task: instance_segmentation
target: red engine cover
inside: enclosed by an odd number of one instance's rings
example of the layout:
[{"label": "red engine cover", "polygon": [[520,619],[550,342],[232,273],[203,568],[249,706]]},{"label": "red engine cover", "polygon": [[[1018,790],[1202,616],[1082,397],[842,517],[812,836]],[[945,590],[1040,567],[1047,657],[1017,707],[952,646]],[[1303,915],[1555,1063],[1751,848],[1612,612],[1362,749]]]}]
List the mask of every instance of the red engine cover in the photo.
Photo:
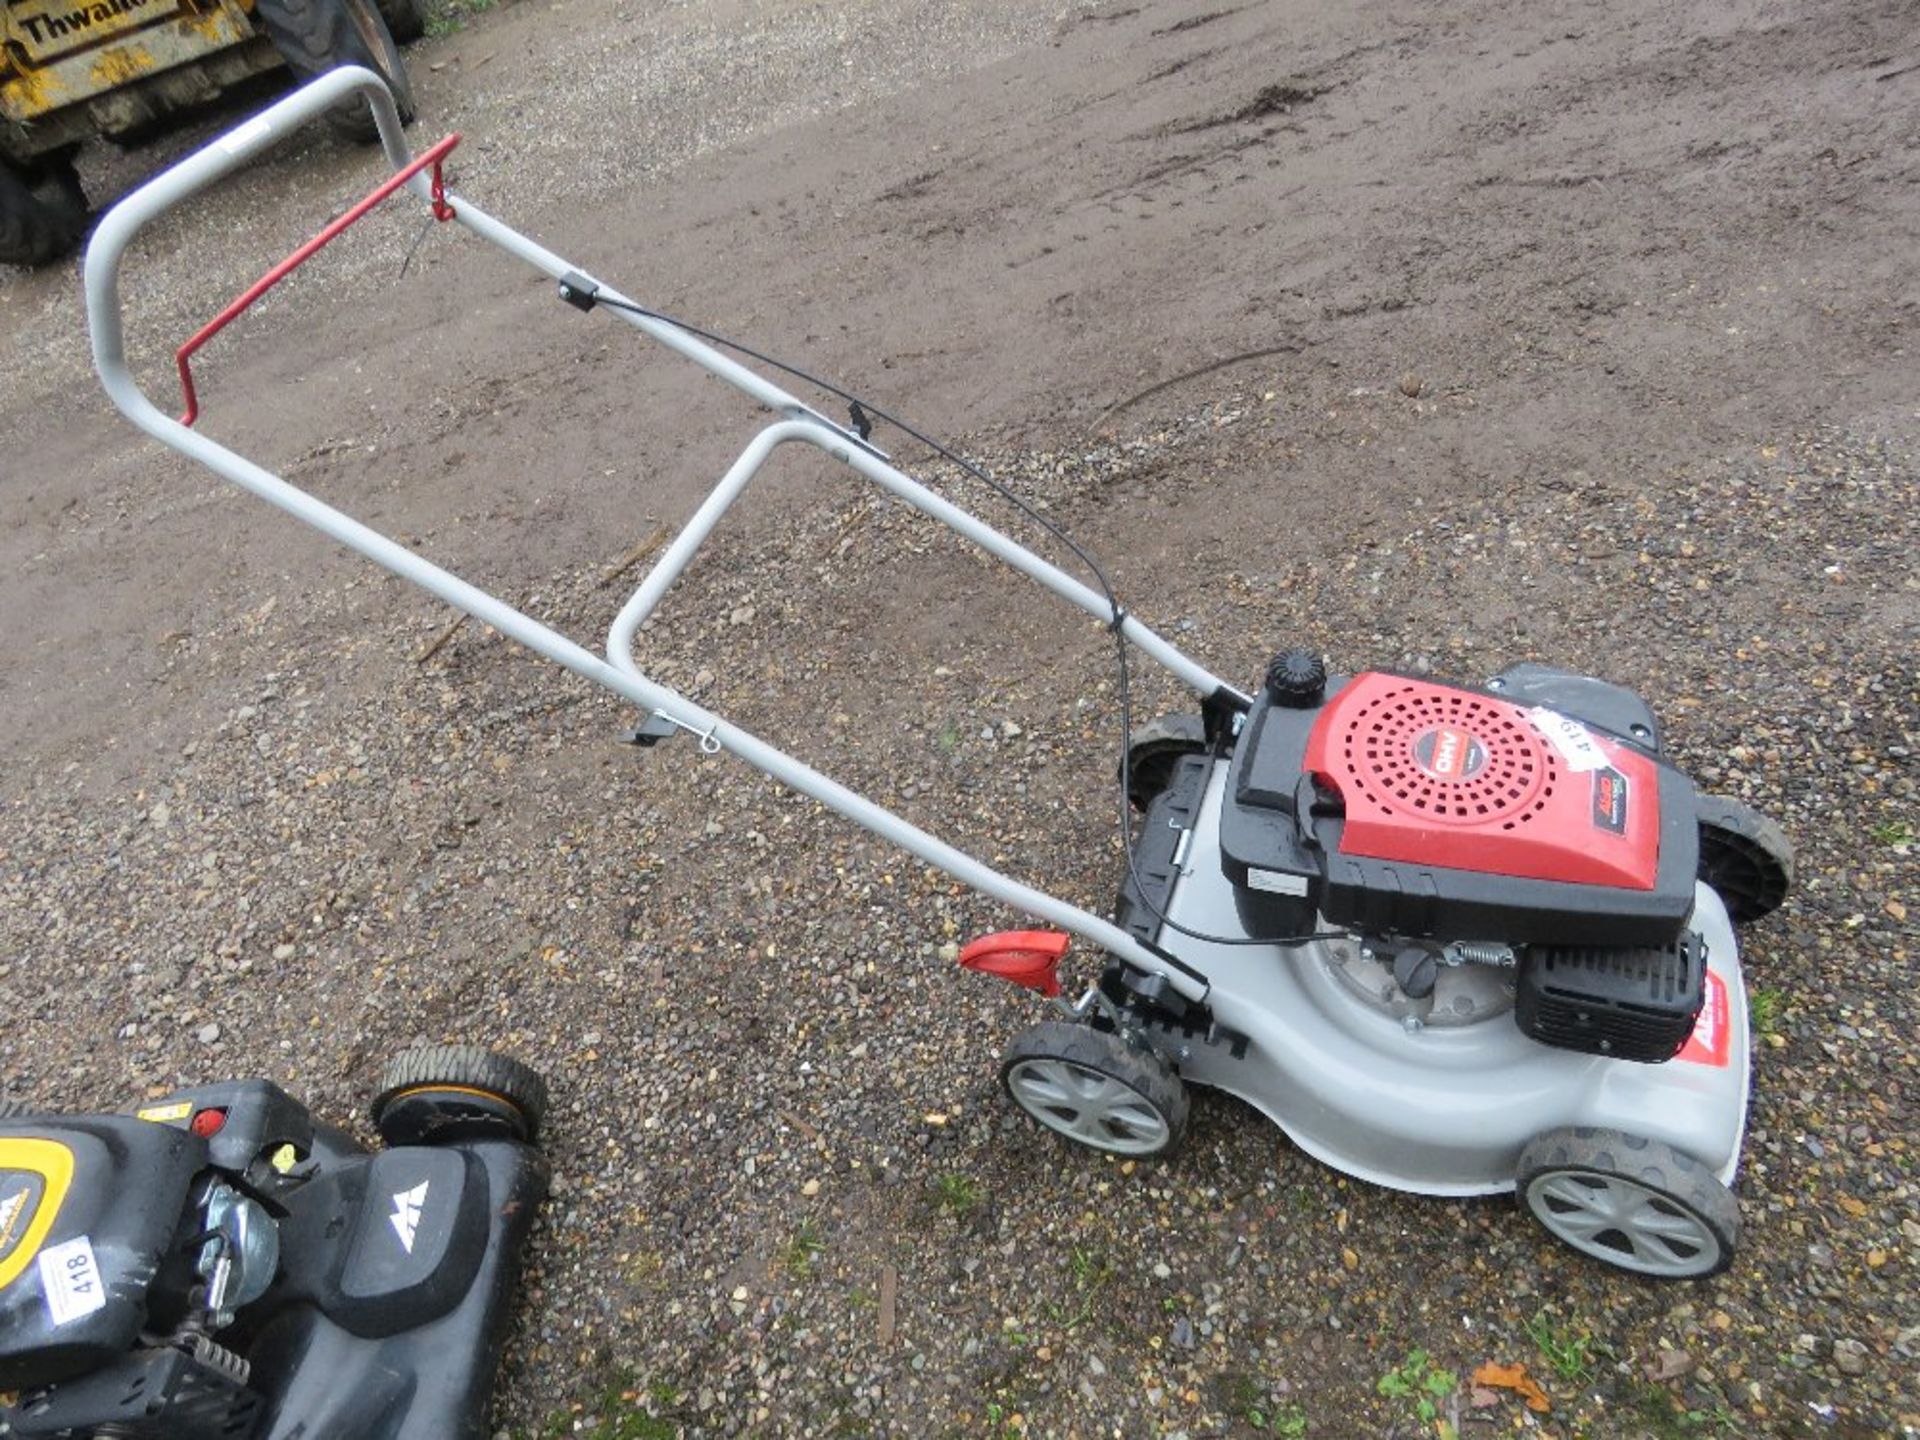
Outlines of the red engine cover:
[{"label": "red engine cover", "polygon": [[1341,795],[1347,816],[1338,849],[1344,854],[1513,877],[1650,890],[1657,872],[1659,825],[1656,770],[1648,757],[1556,712],[1438,683],[1368,672],[1353,679],[1324,707],[1309,737],[1304,763],[1312,774]]}]

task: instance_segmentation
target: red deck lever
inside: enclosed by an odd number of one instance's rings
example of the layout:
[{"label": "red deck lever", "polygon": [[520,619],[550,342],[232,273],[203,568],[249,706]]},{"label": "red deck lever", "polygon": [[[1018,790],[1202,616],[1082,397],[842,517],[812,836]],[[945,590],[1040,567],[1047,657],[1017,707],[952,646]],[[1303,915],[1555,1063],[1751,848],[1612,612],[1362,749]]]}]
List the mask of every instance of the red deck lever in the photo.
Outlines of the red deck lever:
[{"label": "red deck lever", "polygon": [[443,222],[454,217],[455,211],[446,200],[441,164],[446,156],[461,140],[458,131],[442,139],[378,185],[374,190],[271,269],[190,338],[175,353],[186,407],[180,423],[192,427],[199,414],[197,398],[189,361],[200,348],[272,288],[424,168],[432,167],[431,204],[435,219]]}]

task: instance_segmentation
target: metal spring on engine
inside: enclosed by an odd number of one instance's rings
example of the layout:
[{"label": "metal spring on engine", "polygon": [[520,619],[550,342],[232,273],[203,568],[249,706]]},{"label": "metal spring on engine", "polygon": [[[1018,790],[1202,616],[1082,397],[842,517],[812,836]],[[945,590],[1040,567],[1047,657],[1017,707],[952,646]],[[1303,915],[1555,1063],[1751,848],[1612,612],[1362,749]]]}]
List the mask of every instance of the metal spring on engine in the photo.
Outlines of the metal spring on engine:
[{"label": "metal spring on engine", "polygon": [[239,1385],[246,1385],[250,1377],[250,1362],[235,1352],[223,1346],[204,1335],[194,1335],[189,1350],[195,1360],[226,1375]]},{"label": "metal spring on engine", "polygon": [[1516,956],[1511,946],[1501,942],[1479,942],[1455,941],[1447,947],[1449,959],[1458,964],[1475,964],[1510,968],[1516,965]]}]

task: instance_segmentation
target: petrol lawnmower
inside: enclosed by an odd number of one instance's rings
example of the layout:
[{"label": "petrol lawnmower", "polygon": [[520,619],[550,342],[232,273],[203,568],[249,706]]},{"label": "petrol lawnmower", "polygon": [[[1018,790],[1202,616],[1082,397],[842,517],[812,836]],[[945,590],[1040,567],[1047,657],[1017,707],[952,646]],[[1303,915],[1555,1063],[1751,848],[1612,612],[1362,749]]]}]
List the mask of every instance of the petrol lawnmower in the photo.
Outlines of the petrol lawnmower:
[{"label": "petrol lawnmower", "polygon": [[521,1252],[547,1185],[547,1165],[535,1146],[547,1096],[543,1079],[524,1064],[470,1046],[408,1050],[389,1064],[371,1113],[386,1148],[371,1154],[344,1131],[319,1122],[275,1083],[257,1079],[186,1088],[119,1115],[12,1115],[0,1120],[0,1393],[0,1435],[43,1440],[451,1440],[488,1435],[487,1410]]},{"label": "petrol lawnmower", "polygon": [[[1087,941],[1102,954],[1098,981],[1069,1004],[1057,974],[1070,934],[1018,930],[975,941],[960,961],[1043,992],[1059,1013],[1014,1040],[1002,1072],[1012,1100],[1046,1127],[1101,1151],[1153,1156],[1180,1138],[1192,1085],[1226,1089],[1266,1114],[1311,1155],[1373,1183],[1440,1196],[1512,1192],[1551,1233],[1592,1257],[1651,1276],[1703,1276],[1729,1263],[1738,1225],[1731,1193],[1748,1100],[1749,1022],[1733,927],[1779,905],[1791,880],[1791,853],[1776,826],[1734,802],[1703,798],[1663,756],[1658,724],[1643,701],[1612,684],[1526,663],[1473,687],[1380,672],[1330,677],[1318,656],[1284,649],[1252,694],[1231,686],[1124,609],[1087,553],[971,463],[852,394],[639,304],[446,190],[440,166],[458,135],[412,156],[385,88],[370,71],[337,70],[122,200],[96,230],[85,269],[96,366],[112,399],[136,424],[180,452],[640,709],[636,743],[696,734],[703,753],[729,752],[985,894]],[[382,199],[400,188],[549,277],[567,307],[616,317],[760,402],[777,417],[749,443],[613,620],[603,658],[201,434],[190,359],[223,325]],[[1121,785],[1141,814],[1113,919],[1079,908],[987,866],[645,675],[633,655],[635,634],[718,522],[778,448],[812,445],[1096,619],[1116,641],[1124,729],[1128,653],[1144,653],[1195,692],[1198,711],[1145,726],[1123,749]],[[185,414],[168,417],[137,388],[124,359],[118,288],[120,259],[140,227],[356,90],[370,102],[394,173],[179,347]],[[1013,501],[1085,564],[1097,585],[1087,585],[898,469],[872,439],[875,420],[891,425]],[[849,402],[848,424],[828,417],[715,347],[728,346]]]}]

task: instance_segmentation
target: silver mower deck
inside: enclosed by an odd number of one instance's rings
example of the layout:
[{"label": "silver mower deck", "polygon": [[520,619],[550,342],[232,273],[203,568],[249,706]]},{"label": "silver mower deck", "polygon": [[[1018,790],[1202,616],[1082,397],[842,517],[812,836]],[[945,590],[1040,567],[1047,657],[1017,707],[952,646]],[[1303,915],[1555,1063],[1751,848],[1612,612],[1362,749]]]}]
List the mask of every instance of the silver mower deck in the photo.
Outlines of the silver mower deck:
[{"label": "silver mower deck", "polygon": [[[1443,971],[1433,998],[1422,1004],[1400,999],[1386,968],[1365,955],[1358,940],[1324,941],[1297,948],[1219,945],[1181,937],[1180,958],[1209,976],[1212,1012],[1251,1043],[1237,1060],[1226,1045],[1189,1043],[1180,1062],[1181,1078],[1230,1092],[1263,1112],[1306,1152],[1347,1174],[1391,1188],[1438,1196],[1512,1192],[1521,1150],[1538,1135],[1562,1126],[1603,1127],[1665,1142],[1709,1167],[1723,1184],[1734,1177],[1745,1123],[1749,1069],[1746,1001],[1733,933],[1718,895],[1701,884],[1692,926],[1707,942],[1710,969],[1727,997],[1724,1061],[1642,1064],[1548,1047],[1526,1037],[1513,1022],[1507,984],[1497,972],[1472,965]],[[1213,933],[1233,923],[1234,905],[1215,839],[1228,762],[1215,767],[1168,912],[1171,920]]]}]

